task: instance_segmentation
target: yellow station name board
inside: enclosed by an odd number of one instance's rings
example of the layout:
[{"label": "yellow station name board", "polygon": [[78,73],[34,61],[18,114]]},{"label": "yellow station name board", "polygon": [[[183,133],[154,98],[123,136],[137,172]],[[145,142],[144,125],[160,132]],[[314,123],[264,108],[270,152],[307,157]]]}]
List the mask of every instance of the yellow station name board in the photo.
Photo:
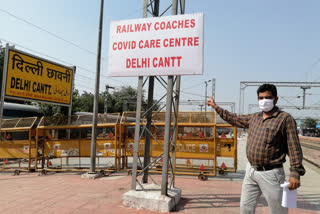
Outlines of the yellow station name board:
[{"label": "yellow station name board", "polygon": [[66,105],[70,105],[71,103],[72,95],[73,71],[71,67],[63,66],[16,50],[9,49],[7,71],[5,94],[6,98],[18,98],[23,99],[49,102]]}]

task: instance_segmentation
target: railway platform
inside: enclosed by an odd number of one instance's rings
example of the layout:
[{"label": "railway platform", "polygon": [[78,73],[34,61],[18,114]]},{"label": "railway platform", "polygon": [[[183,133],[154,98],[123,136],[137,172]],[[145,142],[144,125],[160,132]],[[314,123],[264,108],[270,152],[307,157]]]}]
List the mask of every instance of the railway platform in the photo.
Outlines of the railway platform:
[{"label": "railway platform", "polygon": [[[131,177],[124,173],[116,173],[94,180],[84,180],[80,178],[80,172],[62,172],[58,173],[50,172],[46,176],[41,176],[37,173],[27,173],[23,172],[18,176],[13,176],[7,173],[0,173],[0,187],[1,191],[0,204],[0,213],[17,213],[21,214],[36,213],[98,213],[119,214],[124,213],[128,214],[159,213],[153,211],[132,209],[122,206],[122,195],[130,189],[131,181]],[[239,209],[242,180],[244,175],[245,157],[244,153],[245,139],[239,139],[238,154],[238,169],[236,173],[227,173],[222,176],[211,177],[206,181],[199,180],[194,176],[176,176],[176,187],[182,189],[182,198],[176,209],[173,213],[198,214],[214,213],[233,214],[239,213]],[[320,213],[320,189],[319,185],[320,171],[317,167],[304,161],[307,173],[301,179],[302,186],[298,190],[297,205],[298,209],[289,209],[289,214]],[[270,213],[267,204],[263,197],[259,201],[256,212],[258,214],[263,214]],[[153,179],[159,183],[162,175],[152,175]],[[287,162],[284,169],[288,170],[288,164]]]},{"label": "railway platform", "polygon": [[[110,176],[94,180],[83,180],[78,173],[54,173],[43,176],[39,176],[35,173],[27,174],[22,173],[18,176],[13,176],[2,173],[0,176],[0,185],[2,196],[0,200],[0,213],[21,213],[25,214],[38,213],[106,213],[113,214],[158,213],[153,211],[143,210],[139,210],[123,207],[121,199],[123,194],[130,188],[131,177],[124,174],[114,174]],[[184,213],[188,214],[211,213],[239,213],[240,196],[243,173],[234,173],[221,177],[210,178],[208,181],[201,181],[193,177],[176,177],[176,186],[182,189],[182,198],[174,213]],[[316,188],[310,188],[307,194],[302,191],[298,191],[298,208],[289,210],[289,214],[320,213],[319,206],[313,203],[319,202],[319,192],[316,192]],[[266,201],[262,198],[258,204],[256,213],[269,213]],[[157,175],[153,177],[158,181],[161,177]],[[300,188],[308,187],[308,182]]]}]

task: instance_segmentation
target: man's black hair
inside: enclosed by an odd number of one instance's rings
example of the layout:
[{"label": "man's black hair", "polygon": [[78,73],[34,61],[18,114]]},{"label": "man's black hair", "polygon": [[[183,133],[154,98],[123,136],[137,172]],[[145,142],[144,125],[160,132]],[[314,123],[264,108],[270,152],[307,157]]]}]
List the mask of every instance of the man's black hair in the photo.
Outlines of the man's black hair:
[{"label": "man's black hair", "polygon": [[266,91],[270,91],[272,93],[273,97],[277,97],[277,90],[275,85],[271,84],[264,84],[260,86],[257,90],[257,95],[259,95],[259,93],[266,92]]}]

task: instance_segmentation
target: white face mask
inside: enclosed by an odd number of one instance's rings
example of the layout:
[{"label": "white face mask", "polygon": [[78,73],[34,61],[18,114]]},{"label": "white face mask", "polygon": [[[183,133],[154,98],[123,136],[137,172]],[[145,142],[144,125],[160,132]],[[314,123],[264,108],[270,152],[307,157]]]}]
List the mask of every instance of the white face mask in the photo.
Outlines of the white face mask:
[{"label": "white face mask", "polygon": [[272,99],[261,99],[263,100],[259,100],[259,106],[261,110],[262,108],[262,111],[267,112],[268,112],[273,109],[274,105],[274,100]]}]

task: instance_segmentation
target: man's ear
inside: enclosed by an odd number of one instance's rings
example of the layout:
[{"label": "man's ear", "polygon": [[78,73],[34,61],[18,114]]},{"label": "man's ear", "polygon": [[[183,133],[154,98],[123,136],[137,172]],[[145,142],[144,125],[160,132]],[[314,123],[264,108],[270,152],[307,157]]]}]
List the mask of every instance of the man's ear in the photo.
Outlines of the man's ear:
[{"label": "man's ear", "polygon": [[275,99],[274,97],[274,104],[275,106],[278,100],[278,95]]}]

